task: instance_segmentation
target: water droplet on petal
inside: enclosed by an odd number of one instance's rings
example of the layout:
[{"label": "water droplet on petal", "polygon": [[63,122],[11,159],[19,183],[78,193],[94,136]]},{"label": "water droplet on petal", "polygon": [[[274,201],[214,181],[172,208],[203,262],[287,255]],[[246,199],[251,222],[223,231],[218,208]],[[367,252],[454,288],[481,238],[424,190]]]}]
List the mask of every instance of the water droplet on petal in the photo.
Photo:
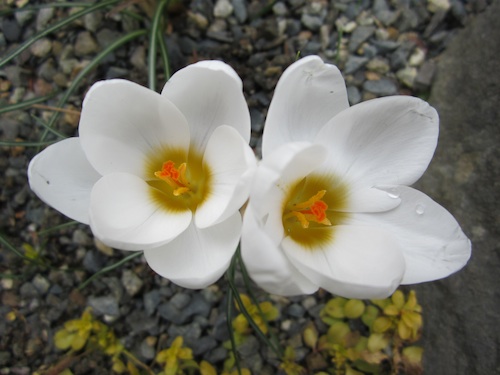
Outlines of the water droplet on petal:
[{"label": "water droplet on petal", "polygon": [[416,214],[420,215],[424,214],[425,210],[425,206],[422,204],[417,204],[415,210]]},{"label": "water droplet on petal", "polygon": [[391,189],[387,190],[387,195],[391,198],[395,199],[399,198],[400,194],[399,189],[397,188],[389,188]]}]

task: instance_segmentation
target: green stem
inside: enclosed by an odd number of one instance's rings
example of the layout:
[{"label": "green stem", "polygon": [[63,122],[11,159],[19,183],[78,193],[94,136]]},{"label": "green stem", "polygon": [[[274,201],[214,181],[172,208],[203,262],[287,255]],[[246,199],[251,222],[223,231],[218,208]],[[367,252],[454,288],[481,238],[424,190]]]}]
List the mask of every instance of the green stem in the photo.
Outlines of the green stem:
[{"label": "green stem", "polygon": [[170,79],[171,75],[170,61],[169,60],[168,52],[165,40],[161,34],[161,32],[159,36],[158,35],[159,40],[160,52],[163,62],[165,78],[165,82],[166,82]]},{"label": "green stem", "polygon": [[80,11],[66,17],[43,30],[31,37],[29,39],[9,53],[7,56],[0,60],[0,68],[2,67],[15,58],[37,41],[46,36],[52,33],[69,24],[75,20],[89,13],[94,12],[100,9],[116,3],[121,0],[108,0],[106,1],[99,1],[94,5],[86,8]]},{"label": "green stem", "polygon": [[163,10],[167,4],[169,0],[160,0],[158,3],[153,17],[149,40],[150,44],[149,48],[148,61],[148,78],[149,88],[154,91],[156,91],[156,62],[158,39],[158,33],[161,22],[160,22]]},{"label": "green stem", "polygon": [[[255,332],[259,338],[263,341],[271,348],[278,358],[282,357],[279,349],[275,347],[274,343],[270,341],[258,326],[253,319],[246,309],[241,298],[237,289],[234,283],[234,273],[232,278],[227,278],[230,289],[233,291],[234,297],[233,297],[237,304],[241,313],[244,315],[248,322]],[[236,261],[236,253],[234,257],[233,255],[233,260]]]},{"label": "green stem", "polygon": [[257,307],[258,311],[262,318],[265,324],[273,342],[275,346],[279,353],[279,358],[283,358],[283,350],[279,343],[279,339],[271,328],[268,321],[265,316],[255,295],[253,292],[251,285],[250,278],[247,271],[245,266],[241,255],[241,251],[240,247],[238,247],[235,254],[237,258],[243,278],[244,283],[248,294],[253,304]]},{"label": "green stem", "polygon": [[230,287],[227,294],[227,304],[226,308],[227,308],[226,314],[229,336],[230,336],[231,348],[235,361],[236,366],[238,371],[238,374],[241,375],[241,365],[239,359],[239,355],[237,351],[236,345],[232,323],[232,316],[233,292]]},{"label": "green stem", "polygon": [[84,288],[91,282],[95,279],[103,274],[113,270],[119,267],[129,261],[137,257],[142,255],[143,253],[138,251],[131,254],[119,261],[107,267],[102,268],[102,269],[95,273],[81,284],[78,288],[80,291]]}]

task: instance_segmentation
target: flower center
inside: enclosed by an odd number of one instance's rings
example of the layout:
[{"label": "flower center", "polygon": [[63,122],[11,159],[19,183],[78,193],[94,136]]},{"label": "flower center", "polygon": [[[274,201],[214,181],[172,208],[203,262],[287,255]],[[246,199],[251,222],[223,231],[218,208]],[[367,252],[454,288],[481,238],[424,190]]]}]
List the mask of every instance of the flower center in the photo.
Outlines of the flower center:
[{"label": "flower center", "polygon": [[186,177],[187,164],[185,163],[180,164],[179,169],[175,168],[175,163],[170,160],[163,163],[161,170],[154,173],[156,177],[166,182],[173,190],[173,195],[178,196],[190,192],[191,190],[189,186],[190,184]]},{"label": "flower center", "polygon": [[321,200],[326,193],[326,190],[320,190],[320,191],[304,202],[292,204],[289,210],[286,210],[283,216],[283,220],[294,219],[298,220],[304,229],[308,228],[311,221],[323,225],[330,226],[331,224],[330,220],[326,216],[326,210],[328,209],[328,205],[322,200]]},{"label": "flower center", "polygon": [[282,205],[282,222],[285,235],[309,250],[320,248],[330,242],[334,237],[335,226],[344,223],[349,215],[345,213],[347,202],[348,191],[347,186],[334,176],[328,175],[310,175],[298,181],[289,188]]},{"label": "flower center", "polygon": [[147,182],[152,189],[150,191],[152,199],[155,203],[169,211],[181,211],[190,210],[194,212],[198,206],[207,198],[210,193],[211,181],[211,174],[208,166],[204,163],[201,155],[194,151],[187,152],[180,150],[164,149],[160,149],[149,157],[146,166],[146,175],[151,177]]}]

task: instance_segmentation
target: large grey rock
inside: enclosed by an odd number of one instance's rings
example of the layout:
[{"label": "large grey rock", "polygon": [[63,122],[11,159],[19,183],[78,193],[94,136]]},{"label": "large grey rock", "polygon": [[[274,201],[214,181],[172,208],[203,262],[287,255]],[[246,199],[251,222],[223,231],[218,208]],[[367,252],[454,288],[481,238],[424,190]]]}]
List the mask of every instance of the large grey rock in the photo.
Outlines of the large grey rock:
[{"label": "large grey rock", "polygon": [[420,188],[450,210],[461,224],[464,231],[472,241],[472,258],[464,270],[444,280],[421,285],[416,288],[419,299],[424,308],[424,361],[425,373],[431,375],[487,375],[500,374],[500,199],[500,35],[500,1],[495,1],[486,11],[475,18],[453,40],[439,62],[436,79],[431,92],[430,103],[438,109],[441,120],[440,140],[434,159],[428,171],[419,183]]}]

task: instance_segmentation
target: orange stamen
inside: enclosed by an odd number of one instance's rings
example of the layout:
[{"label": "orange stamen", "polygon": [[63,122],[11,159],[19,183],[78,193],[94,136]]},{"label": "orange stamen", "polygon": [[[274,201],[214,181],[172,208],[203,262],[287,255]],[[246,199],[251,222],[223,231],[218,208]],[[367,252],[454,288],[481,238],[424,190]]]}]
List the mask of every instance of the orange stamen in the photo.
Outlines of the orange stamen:
[{"label": "orange stamen", "polygon": [[179,168],[175,168],[175,163],[170,160],[162,164],[162,170],[155,172],[154,175],[158,178],[164,181],[173,188],[173,192],[174,196],[179,196],[190,191],[189,184],[187,180],[186,175],[187,164],[185,163],[180,164]]},{"label": "orange stamen", "polygon": [[284,219],[294,218],[298,220],[303,228],[305,229],[309,227],[309,223],[313,222],[328,226],[332,225],[328,218],[326,216],[326,210],[328,209],[328,205],[320,199],[326,194],[326,190],[322,190],[307,200],[303,202],[292,205],[290,211],[283,216]]}]

